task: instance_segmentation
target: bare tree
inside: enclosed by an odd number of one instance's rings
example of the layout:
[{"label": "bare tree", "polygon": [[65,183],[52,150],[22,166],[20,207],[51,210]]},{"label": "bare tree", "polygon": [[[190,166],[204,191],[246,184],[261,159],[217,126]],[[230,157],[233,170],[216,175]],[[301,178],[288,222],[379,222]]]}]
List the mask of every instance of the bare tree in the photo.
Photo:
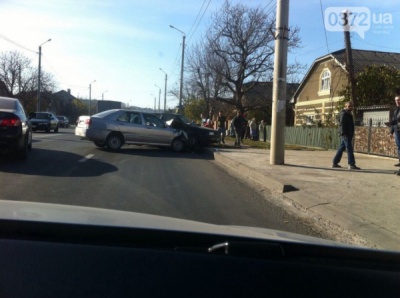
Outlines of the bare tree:
[{"label": "bare tree", "polygon": [[[275,21],[275,15],[271,15],[264,11],[261,7],[253,8],[247,7],[239,3],[232,6],[227,0],[222,9],[213,15],[213,22],[208,31],[206,48],[210,50],[214,58],[209,60],[217,63],[210,63],[211,71],[233,95],[233,99],[229,98],[218,97],[218,99],[243,110],[252,109],[252,106],[246,106],[243,101],[243,96],[257,85],[261,81],[271,81],[273,73],[274,60],[273,62],[275,39],[274,35]],[[300,42],[298,35],[299,28],[295,27],[290,29],[290,37],[288,45],[289,49],[299,46]],[[295,72],[298,66],[289,66],[288,73]]]},{"label": "bare tree", "polygon": [[213,103],[224,92],[225,88],[223,84],[221,75],[214,70],[218,65],[223,66],[218,59],[208,47],[205,43],[201,42],[194,45],[189,52],[187,66],[189,77],[186,84],[191,87],[193,95],[194,94],[205,101],[205,111],[202,112],[209,117],[213,114]]},{"label": "bare tree", "polygon": [[[3,81],[11,96],[18,96],[25,108],[29,108],[29,110],[33,110],[37,100],[38,72],[37,67],[32,67],[32,61],[18,51],[8,51],[0,54],[0,80]],[[42,71],[41,76],[41,84],[44,95],[44,101],[48,100],[49,96],[46,96],[46,93],[52,92],[56,86],[53,76],[49,73]]]}]

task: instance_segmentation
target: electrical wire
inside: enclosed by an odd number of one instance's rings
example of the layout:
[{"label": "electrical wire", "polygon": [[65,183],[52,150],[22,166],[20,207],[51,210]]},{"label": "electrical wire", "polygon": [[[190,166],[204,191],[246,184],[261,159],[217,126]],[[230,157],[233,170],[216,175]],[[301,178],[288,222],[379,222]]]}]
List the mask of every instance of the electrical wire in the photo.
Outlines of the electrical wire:
[{"label": "electrical wire", "polygon": [[17,46],[33,53],[37,53],[35,54],[39,53],[37,52],[27,48],[26,47],[21,45],[5,36],[1,34],[0,33],[0,38],[1,38]]}]

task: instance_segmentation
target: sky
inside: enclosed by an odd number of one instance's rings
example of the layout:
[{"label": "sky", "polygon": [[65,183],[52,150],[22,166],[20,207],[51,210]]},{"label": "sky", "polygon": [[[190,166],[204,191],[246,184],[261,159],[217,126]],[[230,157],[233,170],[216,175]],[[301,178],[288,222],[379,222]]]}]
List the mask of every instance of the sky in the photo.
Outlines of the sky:
[{"label": "sky", "polygon": [[[33,65],[38,65],[38,51],[40,44],[42,49],[41,65],[43,70],[52,74],[57,84],[57,91],[70,89],[72,94],[79,98],[89,98],[89,86],[91,86],[91,98],[120,101],[130,106],[149,108],[158,107],[159,98],[163,109],[165,78],[167,73],[167,90],[179,88],[181,60],[182,31],[186,36],[186,49],[202,39],[211,22],[211,17],[220,10],[226,0],[53,0],[0,0],[0,53],[17,50],[32,60]],[[349,8],[352,13],[351,42],[353,48],[360,49],[400,53],[400,0],[355,0],[351,1],[331,0],[289,0],[289,26],[296,26],[300,29],[301,47],[288,53],[288,63],[296,60],[310,67],[314,60],[327,54],[344,48],[344,36],[340,22],[341,12],[344,8]],[[278,0],[230,0],[231,3],[240,3],[253,7],[261,7],[275,14]],[[175,107],[178,103],[178,98],[167,91],[167,107]],[[300,79],[306,74],[306,70],[299,75]]]}]

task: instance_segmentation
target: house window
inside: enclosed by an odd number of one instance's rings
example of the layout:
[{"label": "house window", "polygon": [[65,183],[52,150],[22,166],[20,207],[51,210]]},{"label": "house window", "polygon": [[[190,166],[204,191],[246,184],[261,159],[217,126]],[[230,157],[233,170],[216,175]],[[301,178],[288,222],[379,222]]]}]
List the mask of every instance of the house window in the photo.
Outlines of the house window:
[{"label": "house window", "polygon": [[323,91],[329,91],[330,89],[331,78],[331,74],[329,70],[324,70],[321,77],[321,86],[320,90]]}]

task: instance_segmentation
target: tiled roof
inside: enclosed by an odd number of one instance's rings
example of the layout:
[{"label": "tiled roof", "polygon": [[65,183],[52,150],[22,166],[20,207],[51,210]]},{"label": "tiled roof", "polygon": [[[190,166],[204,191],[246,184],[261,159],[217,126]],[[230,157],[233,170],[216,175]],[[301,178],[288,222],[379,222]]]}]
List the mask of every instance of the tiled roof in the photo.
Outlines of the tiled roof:
[{"label": "tiled roof", "polygon": [[[354,67],[354,72],[359,72],[363,70],[365,66],[370,66],[375,65],[379,66],[384,65],[395,67],[396,69],[400,69],[400,53],[374,51],[353,49],[352,51],[352,55]],[[345,49],[337,51],[330,54],[337,59],[342,65],[346,65],[346,53]]]}]

